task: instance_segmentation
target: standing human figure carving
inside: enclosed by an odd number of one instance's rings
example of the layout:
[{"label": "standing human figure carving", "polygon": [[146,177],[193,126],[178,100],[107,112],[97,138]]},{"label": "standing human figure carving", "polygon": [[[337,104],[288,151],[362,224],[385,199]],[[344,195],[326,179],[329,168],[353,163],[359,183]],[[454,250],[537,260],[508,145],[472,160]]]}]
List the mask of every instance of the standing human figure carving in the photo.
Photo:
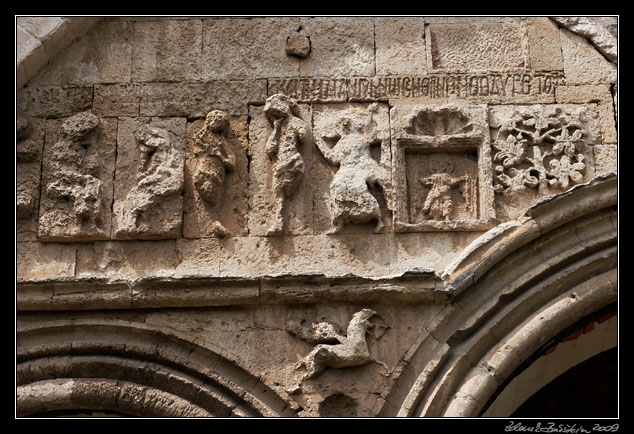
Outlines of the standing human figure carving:
[{"label": "standing human figure carving", "polygon": [[[331,164],[339,166],[338,172],[334,176],[330,185],[330,195],[332,218],[332,228],[328,233],[339,233],[345,223],[363,223],[376,220],[375,232],[381,231],[384,226],[379,203],[370,191],[369,186],[381,186],[388,202],[388,208],[392,210],[391,199],[391,180],[389,171],[374,160],[370,150],[371,146],[381,142],[373,116],[378,110],[378,104],[372,104],[369,108],[370,115],[344,115],[322,133],[320,137],[316,137],[316,143],[324,158]],[[337,141],[331,149],[323,140]]]},{"label": "standing human figure carving", "polygon": [[267,99],[264,110],[267,118],[273,127],[273,131],[266,142],[266,153],[273,165],[273,188],[275,196],[274,217],[274,222],[267,232],[267,235],[278,235],[284,232],[284,210],[289,199],[297,190],[303,179],[305,167],[304,161],[298,149],[301,144],[306,140],[308,132],[305,122],[300,118],[299,107],[294,100],[282,94],[276,94]]},{"label": "standing human figure carving", "polygon": [[[226,136],[229,125],[229,116],[225,111],[215,110],[208,113],[203,126],[193,137],[195,162],[193,173],[194,186],[202,199],[214,207],[220,207],[224,200],[226,173],[234,171],[236,166],[236,156],[227,140]],[[217,220],[213,225],[212,231],[217,235],[224,236],[228,234],[227,229]]]},{"label": "standing human figure carving", "polygon": [[183,186],[183,168],[184,160],[182,154],[173,149],[173,141],[168,131],[160,128],[143,125],[135,133],[136,143],[141,154],[137,175],[138,183],[130,189],[125,200],[115,203],[115,214],[120,216],[117,235],[130,234],[135,234],[142,230],[139,226],[139,218],[154,205],[163,201],[168,197],[181,193]]},{"label": "standing human figure carving", "polygon": [[454,208],[454,204],[451,195],[451,189],[457,187],[468,180],[467,176],[456,177],[446,173],[436,173],[419,180],[420,185],[431,187],[423,205],[422,210],[423,214],[429,218],[436,220],[441,220],[448,221]]}]

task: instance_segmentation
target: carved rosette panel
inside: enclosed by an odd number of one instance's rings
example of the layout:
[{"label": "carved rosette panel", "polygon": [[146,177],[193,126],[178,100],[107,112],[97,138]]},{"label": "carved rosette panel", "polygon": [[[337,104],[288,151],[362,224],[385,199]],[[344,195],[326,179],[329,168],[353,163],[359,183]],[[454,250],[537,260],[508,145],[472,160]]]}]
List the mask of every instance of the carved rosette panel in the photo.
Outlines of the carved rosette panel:
[{"label": "carved rosette panel", "polygon": [[503,193],[509,190],[520,190],[530,188],[540,189],[546,193],[564,191],[579,183],[583,182],[586,177],[589,150],[588,145],[591,137],[586,125],[588,119],[584,112],[576,108],[572,109],[561,106],[536,106],[528,108],[519,108],[503,114],[500,110],[493,110],[493,118],[500,124],[493,145],[494,180],[496,192]]},{"label": "carved rosette panel", "polygon": [[495,223],[491,177],[489,137],[485,106],[459,106],[451,104],[440,106],[396,106],[391,111],[392,131],[392,154],[393,158],[392,175],[394,186],[395,218],[394,227],[396,231],[484,230],[492,227]]},{"label": "carved rosette panel", "polygon": [[534,106],[497,106],[490,109],[490,114],[492,145],[492,166],[494,174],[494,189],[496,193],[496,205],[504,218],[513,218],[521,209],[531,205],[538,197],[563,192],[578,184],[586,182],[594,176],[594,166],[592,146],[597,142],[600,134],[595,115],[591,112],[591,106],[569,105],[536,105]]}]

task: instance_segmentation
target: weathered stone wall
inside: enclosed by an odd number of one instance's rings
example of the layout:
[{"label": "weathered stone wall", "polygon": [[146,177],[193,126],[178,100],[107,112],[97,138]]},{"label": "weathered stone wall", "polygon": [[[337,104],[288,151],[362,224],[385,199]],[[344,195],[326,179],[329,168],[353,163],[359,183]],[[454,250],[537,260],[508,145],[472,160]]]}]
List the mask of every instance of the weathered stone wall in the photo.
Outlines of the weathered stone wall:
[{"label": "weathered stone wall", "polygon": [[[210,408],[178,388],[161,388],[161,379],[141,379],[122,374],[114,379],[142,385],[147,402],[95,408],[62,394],[66,407],[147,415],[166,414],[162,406],[149,408],[148,402],[178,397],[180,415],[253,415],[356,416],[438,414],[457,408],[415,391],[420,372],[433,372],[460,338],[440,331],[455,310],[490,312],[491,304],[456,307],[455,297],[516,249],[528,249],[541,235],[593,212],[605,212],[605,234],[614,232],[616,223],[606,210],[616,206],[617,136],[616,109],[617,71],[613,34],[585,19],[534,17],[109,17],[97,20],[85,33],[66,31],[72,43],[43,59],[28,51],[18,37],[19,54],[17,102],[17,295],[19,352],[25,372],[18,385],[46,381],[41,390],[58,390],[57,378],[74,378],[71,388],[89,388],[73,338],[68,349],[35,358],[48,332],[60,345],[83,328],[73,326],[58,337],[55,325],[79,320],[95,351],[135,359],[135,351],[113,349],[97,324],[174,337],[216,357],[238,374],[214,373],[238,386],[219,398],[238,401]],[[54,403],[32,404],[41,389],[18,389],[31,414],[64,409]],[[52,377],[32,365],[63,355],[73,360]],[[18,30],[70,23],[69,19],[38,20],[18,17]],[[153,364],[173,359],[175,349],[159,341]],[[563,204],[547,224],[534,217],[553,203]],[[581,283],[575,278],[560,286],[565,291]],[[254,380],[276,398],[263,398]],[[580,198],[580,212],[566,197]],[[601,261],[602,277],[613,262]],[[424,398],[434,403],[420,412]]]}]

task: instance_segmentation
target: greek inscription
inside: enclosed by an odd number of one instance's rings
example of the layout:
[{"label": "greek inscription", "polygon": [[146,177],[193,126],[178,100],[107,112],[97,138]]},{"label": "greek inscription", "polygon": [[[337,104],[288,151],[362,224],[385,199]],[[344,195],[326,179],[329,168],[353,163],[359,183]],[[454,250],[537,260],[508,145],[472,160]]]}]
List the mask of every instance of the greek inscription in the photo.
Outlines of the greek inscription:
[{"label": "greek inscription", "polygon": [[[349,101],[379,101],[391,98],[412,98],[425,97],[433,99],[450,97],[465,98],[492,97],[505,97],[509,98],[536,95],[554,95],[555,86],[565,84],[562,72],[510,72],[479,74],[457,73],[441,73],[424,76],[386,77],[367,78],[363,77],[353,78],[348,80]],[[323,91],[320,97],[325,97]]]}]

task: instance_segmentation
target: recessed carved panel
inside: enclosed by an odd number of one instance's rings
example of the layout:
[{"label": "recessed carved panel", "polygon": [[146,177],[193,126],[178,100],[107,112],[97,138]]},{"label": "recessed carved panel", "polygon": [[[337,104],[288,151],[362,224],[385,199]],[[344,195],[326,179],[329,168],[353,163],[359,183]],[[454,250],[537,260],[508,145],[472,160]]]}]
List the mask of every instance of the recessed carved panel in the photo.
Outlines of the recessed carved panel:
[{"label": "recessed carved panel", "polygon": [[89,112],[81,112],[65,120],[49,120],[47,124],[42,181],[42,192],[38,231],[38,238],[42,241],[84,241],[103,240],[110,239],[113,172],[114,174],[117,119],[101,119]]},{"label": "recessed carved panel", "polygon": [[486,110],[484,106],[468,106],[447,105],[443,106],[396,106],[391,111],[392,133],[392,153],[393,157],[392,178],[394,185],[395,219],[395,231],[480,230],[492,227],[495,222],[491,176],[488,129],[486,119]]},{"label": "recessed carved panel", "polygon": [[163,118],[152,121],[147,118],[123,119],[119,123],[117,169],[114,206],[113,239],[151,239],[176,238],[181,235],[183,202],[182,194],[184,181],[185,125],[185,118]]},{"label": "recessed carved panel", "polygon": [[593,145],[598,142],[600,135],[595,115],[589,111],[587,106],[572,105],[496,106],[490,109],[492,148],[493,183],[496,194],[496,205],[505,219],[512,218],[524,208],[530,206],[541,196],[560,193],[589,180],[594,176]]}]

